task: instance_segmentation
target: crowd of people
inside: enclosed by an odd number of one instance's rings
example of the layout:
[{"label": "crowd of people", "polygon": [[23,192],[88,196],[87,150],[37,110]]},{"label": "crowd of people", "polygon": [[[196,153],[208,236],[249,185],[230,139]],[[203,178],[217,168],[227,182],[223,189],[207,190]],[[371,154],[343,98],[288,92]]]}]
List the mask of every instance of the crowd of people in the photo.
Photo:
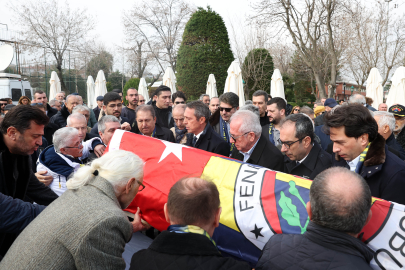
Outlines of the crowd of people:
[{"label": "crowd of people", "polygon": [[[170,87],[162,85],[156,89],[149,103],[134,87],[127,90],[124,107],[122,90],[115,90],[97,98],[97,105],[93,110],[85,105],[81,96],[76,93],[66,96],[62,91],[50,102],[43,91],[37,90],[32,101],[26,96],[21,97],[16,107],[9,99],[1,99],[0,180],[0,269],[125,269],[122,253],[133,232],[149,229],[149,225],[142,221],[138,211],[131,223],[123,211],[143,187],[143,161],[136,155],[122,150],[104,153],[114,133],[118,129],[196,148],[259,166],[313,180],[307,210],[311,221],[304,235],[274,235],[266,245],[255,269],[371,269],[369,265],[374,253],[356,237],[370,218],[371,196],[403,204],[405,199],[402,193],[405,189],[405,107],[399,104],[388,107],[383,103],[375,110],[363,95],[355,94],[346,102],[327,98],[315,103],[313,109],[308,106],[291,106],[284,98],[272,97],[262,90],[256,91],[244,106],[239,107],[239,97],[233,93],[225,93],[218,97],[203,95],[196,101],[187,102],[186,96],[180,91],[172,94]],[[252,269],[247,263],[221,256],[212,238],[215,229],[219,224],[221,210],[218,190],[215,184],[199,178],[187,178],[179,181],[171,188],[167,203],[163,209],[169,228],[157,236],[149,248],[135,253],[132,258],[131,269]]]}]

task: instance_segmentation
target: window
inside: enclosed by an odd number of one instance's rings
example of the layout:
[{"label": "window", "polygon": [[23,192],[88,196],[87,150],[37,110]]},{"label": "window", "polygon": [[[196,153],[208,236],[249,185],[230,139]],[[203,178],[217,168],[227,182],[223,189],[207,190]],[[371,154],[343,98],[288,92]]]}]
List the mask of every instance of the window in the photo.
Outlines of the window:
[{"label": "window", "polygon": [[25,96],[26,96],[31,100],[32,100],[31,91],[30,89],[25,89]]},{"label": "window", "polygon": [[12,101],[16,101],[18,102],[21,96],[22,96],[21,89],[14,88],[10,90],[12,90]]}]

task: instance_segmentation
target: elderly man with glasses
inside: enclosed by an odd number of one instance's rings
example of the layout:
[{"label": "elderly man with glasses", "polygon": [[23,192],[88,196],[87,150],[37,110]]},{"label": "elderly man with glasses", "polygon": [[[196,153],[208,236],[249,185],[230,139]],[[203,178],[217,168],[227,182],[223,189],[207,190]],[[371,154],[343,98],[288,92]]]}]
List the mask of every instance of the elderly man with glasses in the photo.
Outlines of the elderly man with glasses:
[{"label": "elderly man with glasses", "polygon": [[262,130],[259,118],[255,113],[247,110],[240,110],[233,114],[230,120],[230,140],[235,146],[232,152],[231,157],[235,159],[255,165],[258,165],[272,170],[283,171],[284,167],[283,156],[280,151],[261,134]]},{"label": "elderly man with glasses", "polygon": [[54,144],[46,148],[39,156],[37,164],[37,171],[47,171],[46,175],[52,176],[52,180],[44,184],[48,185],[59,196],[63,194],[67,189],[66,184],[68,178],[72,172],[76,172],[82,164],[81,157],[90,155],[89,154],[90,147],[84,147],[82,143],[82,139],[79,135],[79,131],[75,128],[71,127],[65,127],[58,130],[54,133],[53,140]]},{"label": "elderly man with glasses", "polygon": [[281,151],[286,154],[285,161],[284,172],[287,173],[296,175],[313,180],[319,173],[332,166],[331,155],[324,151],[314,139],[315,137],[313,121],[307,115],[301,114],[292,114],[280,122],[280,134],[279,143],[281,146]]}]

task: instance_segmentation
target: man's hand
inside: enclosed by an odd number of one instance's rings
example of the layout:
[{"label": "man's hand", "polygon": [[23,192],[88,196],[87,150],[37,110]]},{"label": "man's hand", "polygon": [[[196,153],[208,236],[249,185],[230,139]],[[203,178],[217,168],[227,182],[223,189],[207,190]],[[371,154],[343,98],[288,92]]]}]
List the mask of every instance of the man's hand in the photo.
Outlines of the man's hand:
[{"label": "man's hand", "polygon": [[121,127],[122,130],[130,131],[131,129],[131,127],[129,123],[126,122],[122,124]]},{"label": "man's hand", "polygon": [[148,228],[142,222],[139,214],[140,210],[139,206],[137,209],[137,211],[134,216],[134,220],[131,222],[133,227],[133,231],[134,233],[140,231],[145,230]]},{"label": "man's hand", "polygon": [[46,171],[40,171],[36,173],[35,174],[35,175],[39,181],[43,183],[47,186],[49,186],[52,181],[53,181],[53,177],[51,176],[46,176],[44,175],[48,172]]},{"label": "man's hand", "polygon": [[96,146],[95,145],[94,152],[95,153],[97,157],[101,157],[103,154],[106,147],[102,144],[100,144]]}]

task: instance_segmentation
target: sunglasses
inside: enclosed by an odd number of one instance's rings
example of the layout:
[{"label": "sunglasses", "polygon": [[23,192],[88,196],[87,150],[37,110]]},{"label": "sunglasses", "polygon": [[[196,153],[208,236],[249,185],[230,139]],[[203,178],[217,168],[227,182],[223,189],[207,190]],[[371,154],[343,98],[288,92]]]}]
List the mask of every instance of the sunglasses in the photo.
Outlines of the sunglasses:
[{"label": "sunglasses", "polygon": [[31,103],[31,106],[37,106],[35,105],[43,106],[43,103]]},{"label": "sunglasses", "polygon": [[228,108],[218,107],[219,111],[221,111],[225,110],[225,112],[229,112],[234,108],[232,107],[233,108]]},{"label": "sunglasses", "polygon": [[140,103],[145,102],[145,100],[139,100]]},{"label": "sunglasses", "polygon": [[301,110],[297,109],[295,109],[293,110],[299,112]]},{"label": "sunglasses", "polygon": [[185,104],[185,102],[183,101],[177,101],[179,102],[175,102],[175,104]]},{"label": "sunglasses", "polygon": [[9,103],[0,103],[1,106],[4,106],[8,104]]}]

